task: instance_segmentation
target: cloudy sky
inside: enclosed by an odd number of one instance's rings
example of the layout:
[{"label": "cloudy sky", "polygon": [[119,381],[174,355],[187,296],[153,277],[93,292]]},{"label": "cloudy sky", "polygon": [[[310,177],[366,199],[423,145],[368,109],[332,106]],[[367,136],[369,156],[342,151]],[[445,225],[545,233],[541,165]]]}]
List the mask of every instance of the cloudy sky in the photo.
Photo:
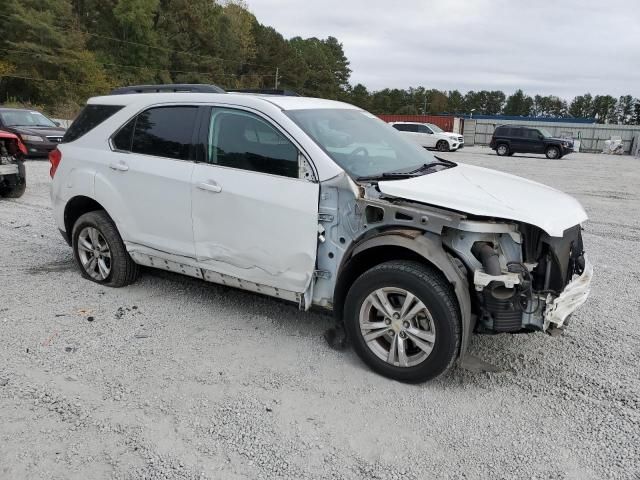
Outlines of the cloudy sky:
[{"label": "cloudy sky", "polygon": [[320,37],[335,36],[342,42],[352,69],[351,84],[361,83],[374,90],[390,87],[404,88],[422,85],[429,88],[469,90],[499,89],[509,93],[520,87],[530,94],[553,94],[568,98],[584,93],[640,96],[640,0],[437,0],[246,0],[249,8],[261,23],[272,26],[285,36]]}]

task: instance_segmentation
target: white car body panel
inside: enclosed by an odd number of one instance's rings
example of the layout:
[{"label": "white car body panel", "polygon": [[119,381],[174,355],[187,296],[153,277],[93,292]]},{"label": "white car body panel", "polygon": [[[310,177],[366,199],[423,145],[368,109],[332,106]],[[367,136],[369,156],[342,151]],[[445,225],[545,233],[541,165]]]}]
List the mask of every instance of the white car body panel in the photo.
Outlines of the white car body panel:
[{"label": "white car body panel", "polygon": [[108,152],[96,168],[95,187],[95,198],[110,214],[116,223],[123,239],[128,242],[144,245],[157,250],[178,255],[193,257],[195,253],[191,215],[191,178],[194,166],[193,162],[113,151]]},{"label": "white car body panel", "polygon": [[[202,268],[261,284],[301,293],[307,289],[312,279],[316,256],[318,223],[318,206],[319,184],[303,180],[201,163],[195,166],[192,191],[192,212],[197,264]],[[218,188],[207,189],[210,184]]]},{"label": "white car body panel", "polygon": [[562,237],[564,230],[587,220],[586,213],[578,201],[565,193],[542,184],[512,175],[480,167],[462,164],[430,174],[402,180],[386,181],[379,182],[379,187],[382,192],[389,195],[480,216],[493,217],[524,222],[541,228],[551,236]]}]

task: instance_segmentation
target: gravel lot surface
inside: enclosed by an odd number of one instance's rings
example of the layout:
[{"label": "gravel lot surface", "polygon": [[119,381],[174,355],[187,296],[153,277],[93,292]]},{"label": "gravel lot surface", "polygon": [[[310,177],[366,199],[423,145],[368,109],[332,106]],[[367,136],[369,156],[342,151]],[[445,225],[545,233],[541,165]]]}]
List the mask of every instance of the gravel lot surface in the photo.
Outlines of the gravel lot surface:
[{"label": "gravel lot surface", "polygon": [[74,266],[72,254],[55,227],[49,201],[48,163],[27,162],[28,190],[22,199],[0,201],[0,479],[96,479],[393,478],[569,478],[573,479],[640,478],[640,173],[640,159],[576,153],[558,162],[537,156],[500,159],[487,149],[469,148],[445,155],[450,159],[496,168],[549,184],[578,197],[590,215],[583,238],[596,271],[591,299],[573,317],[571,328],[558,339],[543,334],[474,336],[470,352],[500,367],[500,373],[473,373],[458,368],[430,383],[411,387],[371,373],[351,351],[332,351],[321,336],[333,321],[323,313],[302,314],[293,306],[271,299],[159,271],[146,271],[134,286],[111,290],[82,279]]}]

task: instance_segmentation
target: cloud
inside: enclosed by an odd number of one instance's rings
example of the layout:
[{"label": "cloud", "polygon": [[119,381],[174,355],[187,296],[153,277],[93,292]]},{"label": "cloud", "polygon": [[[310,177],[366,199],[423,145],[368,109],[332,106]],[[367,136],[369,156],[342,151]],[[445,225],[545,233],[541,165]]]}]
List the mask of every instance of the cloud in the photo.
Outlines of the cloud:
[{"label": "cloud", "polygon": [[637,23],[640,16],[640,2],[619,0],[602,1],[554,0],[475,0],[471,1],[455,0],[327,0],[315,1],[285,0],[248,0],[249,8],[263,24],[273,26],[287,38],[295,36],[324,38],[332,34],[341,41],[352,68],[351,84],[362,83],[372,90],[416,86],[449,90],[501,89],[508,93],[520,88],[531,94],[553,94],[568,98],[584,93],[640,96],[640,30]]}]

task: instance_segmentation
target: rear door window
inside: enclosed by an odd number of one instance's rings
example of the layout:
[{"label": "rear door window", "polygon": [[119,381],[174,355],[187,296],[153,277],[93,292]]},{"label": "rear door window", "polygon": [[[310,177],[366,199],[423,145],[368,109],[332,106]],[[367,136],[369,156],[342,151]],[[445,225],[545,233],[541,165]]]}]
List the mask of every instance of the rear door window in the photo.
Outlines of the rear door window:
[{"label": "rear door window", "polygon": [[92,104],[86,105],[63,136],[62,142],[72,142],[83,136],[117,112],[123,108],[123,106],[113,105],[101,105]]},{"label": "rear door window", "polygon": [[[198,108],[197,106],[171,106],[169,107],[155,107],[143,112],[136,117],[131,146],[131,152],[148,155],[183,160],[193,159],[194,150],[192,146]],[[123,145],[126,145],[126,131],[123,135]],[[117,139],[117,134],[114,138],[114,147]],[[119,133],[127,129],[127,125]]]}]

